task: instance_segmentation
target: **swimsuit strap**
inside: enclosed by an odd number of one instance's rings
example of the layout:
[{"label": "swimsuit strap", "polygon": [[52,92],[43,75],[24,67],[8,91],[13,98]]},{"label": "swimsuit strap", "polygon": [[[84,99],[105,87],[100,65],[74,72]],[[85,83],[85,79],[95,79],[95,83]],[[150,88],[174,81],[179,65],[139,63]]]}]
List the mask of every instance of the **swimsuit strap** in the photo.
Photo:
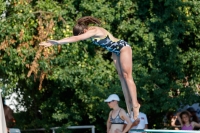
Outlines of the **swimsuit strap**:
[{"label": "swimsuit strap", "polygon": [[118,113],[118,116],[121,110],[121,107]]},{"label": "swimsuit strap", "polygon": [[[112,119],[116,119],[117,115],[118,117],[121,110],[121,107],[118,113],[115,118],[112,117],[112,113],[111,112],[111,117]],[[113,110],[112,111],[113,113]]]}]

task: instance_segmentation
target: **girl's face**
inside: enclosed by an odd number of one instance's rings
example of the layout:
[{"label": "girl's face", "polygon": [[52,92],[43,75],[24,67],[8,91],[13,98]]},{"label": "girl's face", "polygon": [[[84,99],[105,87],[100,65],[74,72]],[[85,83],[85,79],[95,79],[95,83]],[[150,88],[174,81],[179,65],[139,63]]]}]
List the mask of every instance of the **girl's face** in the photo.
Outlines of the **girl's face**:
[{"label": "girl's face", "polygon": [[110,108],[112,108],[116,105],[116,101],[113,100],[113,101],[107,103]]},{"label": "girl's face", "polygon": [[182,117],[182,121],[186,122],[184,123],[189,122],[189,116],[185,114],[183,114]]}]

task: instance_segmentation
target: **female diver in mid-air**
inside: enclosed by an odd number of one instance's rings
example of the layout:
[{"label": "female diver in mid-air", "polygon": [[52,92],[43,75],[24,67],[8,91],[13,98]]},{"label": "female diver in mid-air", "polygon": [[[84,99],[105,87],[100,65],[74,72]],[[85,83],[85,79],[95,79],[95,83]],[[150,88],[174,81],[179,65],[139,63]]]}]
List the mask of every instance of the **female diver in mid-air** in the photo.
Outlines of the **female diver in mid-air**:
[{"label": "female diver in mid-air", "polygon": [[129,114],[131,111],[132,106],[133,108],[134,115],[134,119],[138,118],[140,105],[137,101],[137,95],[136,86],[133,80],[132,73],[132,50],[130,46],[126,41],[115,38],[114,36],[105,29],[101,27],[95,26],[89,26],[89,24],[101,25],[99,24],[101,24],[100,20],[90,16],[79,18],[76,24],[73,28],[73,36],[59,40],[50,40],[46,42],[43,42],[39,44],[46,47],[59,44],[64,44],[71,43],[83,40],[89,39],[91,38],[93,43],[102,47],[106,49],[111,52],[112,52],[112,57],[114,61],[116,69],[117,69],[119,76],[126,103]]}]

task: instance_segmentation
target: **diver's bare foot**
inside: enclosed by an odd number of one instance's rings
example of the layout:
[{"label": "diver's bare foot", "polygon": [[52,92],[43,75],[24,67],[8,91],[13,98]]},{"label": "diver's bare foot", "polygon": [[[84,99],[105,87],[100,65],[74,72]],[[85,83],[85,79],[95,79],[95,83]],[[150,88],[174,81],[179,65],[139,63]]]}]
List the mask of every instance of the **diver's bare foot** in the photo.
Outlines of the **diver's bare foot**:
[{"label": "diver's bare foot", "polygon": [[138,103],[139,104],[135,107],[133,107],[133,115],[134,113],[133,119],[136,120],[138,118],[139,114],[140,104]]}]

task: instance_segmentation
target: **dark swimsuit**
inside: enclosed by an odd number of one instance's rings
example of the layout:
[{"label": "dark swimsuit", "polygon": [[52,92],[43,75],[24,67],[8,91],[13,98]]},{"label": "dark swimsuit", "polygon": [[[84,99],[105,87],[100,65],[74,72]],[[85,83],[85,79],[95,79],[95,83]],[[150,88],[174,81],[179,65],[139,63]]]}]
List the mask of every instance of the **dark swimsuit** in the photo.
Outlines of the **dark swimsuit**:
[{"label": "dark swimsuit", "polygon": [[122,109],[120,109],[117,116],[114,118],[112,118],[112,113],[110,119],[111,124],[124,124],[124,120],[121,119],[119,114],[121,110]]},{"label": "dark swimsuit", "polygon": [[126,41],[122,40],[120,40],[116,42],[112,41],[109,37],[108,35],[103,39],[98,40],[94,38],[92,38],[92,42],[95,44],[100,46],[108,50],[109,51],[114,53],[118,55],[119,57],[120,53],[120,50],[125,46],[129,46],[129,45]]}]

